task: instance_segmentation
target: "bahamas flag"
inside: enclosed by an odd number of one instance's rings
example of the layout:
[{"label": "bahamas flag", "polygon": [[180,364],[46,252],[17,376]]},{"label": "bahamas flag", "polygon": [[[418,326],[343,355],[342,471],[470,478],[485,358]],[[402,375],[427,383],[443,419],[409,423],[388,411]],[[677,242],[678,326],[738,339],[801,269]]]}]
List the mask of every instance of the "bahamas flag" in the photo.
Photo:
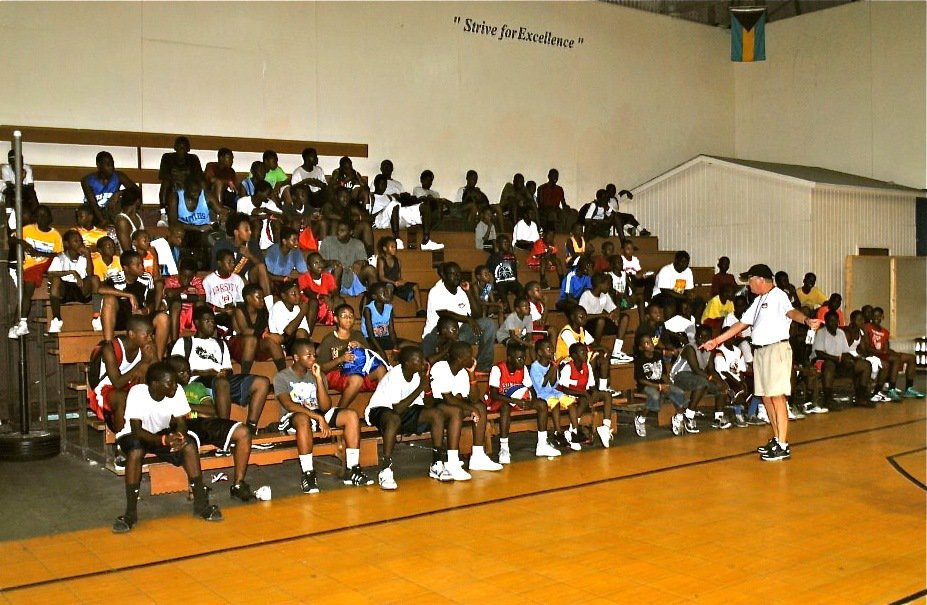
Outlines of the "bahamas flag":
[{"label": "bahamas flag", "polygon": [[747,62],[762,61],[766,60],[765,51],[765,30],[766,8],[733,8],[731,12],[731,60],[737,62]]}]

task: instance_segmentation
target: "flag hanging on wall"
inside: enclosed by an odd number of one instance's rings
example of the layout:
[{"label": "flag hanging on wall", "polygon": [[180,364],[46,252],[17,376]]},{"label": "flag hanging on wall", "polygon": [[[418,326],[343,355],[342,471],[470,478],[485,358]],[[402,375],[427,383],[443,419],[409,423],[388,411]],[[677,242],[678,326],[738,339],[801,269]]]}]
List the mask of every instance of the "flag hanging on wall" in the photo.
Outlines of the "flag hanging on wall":
[{"label": "flag hanging on wall", "polygon": [[765,51],[765,30],[766,8],[731,8],[731,60],[735,62],[747,62],[762,61],[766,60]]}]

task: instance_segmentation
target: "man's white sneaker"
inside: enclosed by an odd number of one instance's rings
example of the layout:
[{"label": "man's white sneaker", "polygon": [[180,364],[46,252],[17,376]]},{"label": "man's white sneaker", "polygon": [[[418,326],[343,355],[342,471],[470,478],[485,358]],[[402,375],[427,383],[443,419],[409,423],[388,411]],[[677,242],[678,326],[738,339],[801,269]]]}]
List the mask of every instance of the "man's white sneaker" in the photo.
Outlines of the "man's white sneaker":
[{"label": "man's white sneaker", "polygon": [[807,413],[812,414],[825,414],[829,412],[829,409],[818,405],[813,405],[815,406],[807,410]]},{"label": "man's white sneaker", "polygon": [[27,321],[24,319],[20,319],[20,321],[9,329],[8,334],[9,339],[18,339],[18,338],[29,334],[29,331]]},{"label": "man's white sneaker", "polygon": [[405,245],[402,239],[396,238],[396,242],[397,250],[401,250],[405,249]]},{"label": "man's white sneaker", "polygon": [[[476,470],[481,471],[498,471],[503,469],[503,465],[491,460],[486,454],[480,455],[475,454],[471,456],[469,464],[469,470],[472,471]],[[449,462],[447,466],[451,466]]]},{"label": "man's white sneaker", "polygon": [[578,439],[578,435],[574,435],[572,431],[565,431],[564,436],[568,443],[571,450],[574,451],[579,451],[582,449],[580,444],[573,439]]},{"label": "man's white sneaker", "polygon": [[674,435],[678,436],[682,434],[683,430],[683,420],[684,418],[682,414],[675,414],[672,418],[672,431]]},{"label": "man's white sneaker", "polygon": [[595,429],[602,443],[603,447],[608,448],[610,444],[611,434],[608,426],[602,425]]},{"label": "man's white sneaker", "polygon": [[619,352],[618,354],[611,357],[611,365],[617,365],[634,362],[634,358],[628,355],[623,352]]},{"label": "man's white sneaker", "polygon": [[64,323],[62,319],[52,318],[49,324],[48,334],[53,334],[60,333],[63,327]]},{"label": "man's white sneaker", "polygon": [[100,332],[103,330],[102,322],[100,316],[91,319],[91,326],[93,331]]},{"label": "man's white sneaker", "polygon": [[511,463],[511,456],[509,448],[500,448],[499,455],[499,463],[503,465]]},{"label": "man's white sneaker", "polygon": [[454,481],[454,477],[452,475],[447,469],[444,462],[440,461],[433,463],[429,469],[429,477],[437,480],[441,482],[450,482]]},{"label": "man's white sneaker", "polygon": [[636,434],[640,437],[646,437],[646,416],[635,416],[634,423]]},{"label": "man's white sneaker", "polygon": [[386,490],[396,490],[398,486],[394,479],[393,473],[390,467],[387,467],[380,471],[378,475],[378,482],[381,489]]},{"label": "man's white sneaker", "polygon": [[454,481],[466,481],[471,479],[471,475],[463,469],[462,463],[459,461],[453,463],[449,462],[444,465],[445,471]]},{"label": "man's white sneaker", "polygon": [[561,455],[561,452],[547,443],[539,443],[536,448],[536,456],[541,457],[557,457]]},{"label": "man's white sneaker", "polygon": [[421,250],[430,251],[434,251],[441,250],[445,248],[444,244],[439,243],[431,240],[421,243]]}]

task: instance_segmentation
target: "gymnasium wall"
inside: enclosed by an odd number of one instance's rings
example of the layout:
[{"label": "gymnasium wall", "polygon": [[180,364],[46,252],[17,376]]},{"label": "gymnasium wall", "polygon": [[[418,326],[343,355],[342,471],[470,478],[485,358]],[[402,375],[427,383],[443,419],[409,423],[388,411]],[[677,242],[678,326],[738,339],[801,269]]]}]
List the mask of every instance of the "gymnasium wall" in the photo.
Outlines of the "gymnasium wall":
[{"label": "gymnasium wall", "polygon": [[734,65],[735,101],[735,157],[757,160],[818,166],[919,188],[927,187],[927,47],[927,3],[919,1],[862,1],[767,24],[767,62]]},{"label": "gymnasium wall", "polygon": [[[493,201],[516,170],[542,183],[549,168],[558,166],[569,201],[575,205],[593,198],[595,189],[610,181],[627,188],[700,153],[731,155],[734,150],[734,91],[726,31],[598,2],[532,2],[160,3],[56,3],[0,2],[0,31],[4,48],[0,79],[6,84],[0,99],[0,123],[369,143],[370,159],[355,162],[364,174],[373,175],[384,156],[394,160],[397,178],[410,190],[426,166],[436,173],[435,189],[451,197],[470,167],[480,171],[480,185]],[[508,25],[576,40],[572,49],[464,32],[466,18],[492,26]],[[324,157],[322,167],[331,172],[337,160]],[[248,168],[241,157],[236,168]]]}]

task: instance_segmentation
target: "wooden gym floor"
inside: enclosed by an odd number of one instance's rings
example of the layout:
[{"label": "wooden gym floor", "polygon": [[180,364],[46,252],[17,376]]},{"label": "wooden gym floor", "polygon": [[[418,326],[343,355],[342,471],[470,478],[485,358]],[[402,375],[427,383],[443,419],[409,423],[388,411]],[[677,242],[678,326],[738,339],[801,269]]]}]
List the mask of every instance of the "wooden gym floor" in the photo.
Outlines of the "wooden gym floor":
[{"label": "wooden gym floor", "polygon": [[874,410],[856,409],[809,418],[791,425],[792,461],[762,464],[751,451],[769,436],[763,428],[703,430],[702,434],[518,463],[497,474],[477,473],[469,484],[442,485],[426,478],[399,479],[400,489],[390,494],[373,487],[286,498],[227,510],[224,523],[207,524],[185,515],[162,519],[143,519],[130,535],[114,536],[105,528],[0,544],[0,603],[130,602],[241,603],[494,603],[865,603],[922,602],[925,591],[925,482],[925,402],[908,400]]}]

